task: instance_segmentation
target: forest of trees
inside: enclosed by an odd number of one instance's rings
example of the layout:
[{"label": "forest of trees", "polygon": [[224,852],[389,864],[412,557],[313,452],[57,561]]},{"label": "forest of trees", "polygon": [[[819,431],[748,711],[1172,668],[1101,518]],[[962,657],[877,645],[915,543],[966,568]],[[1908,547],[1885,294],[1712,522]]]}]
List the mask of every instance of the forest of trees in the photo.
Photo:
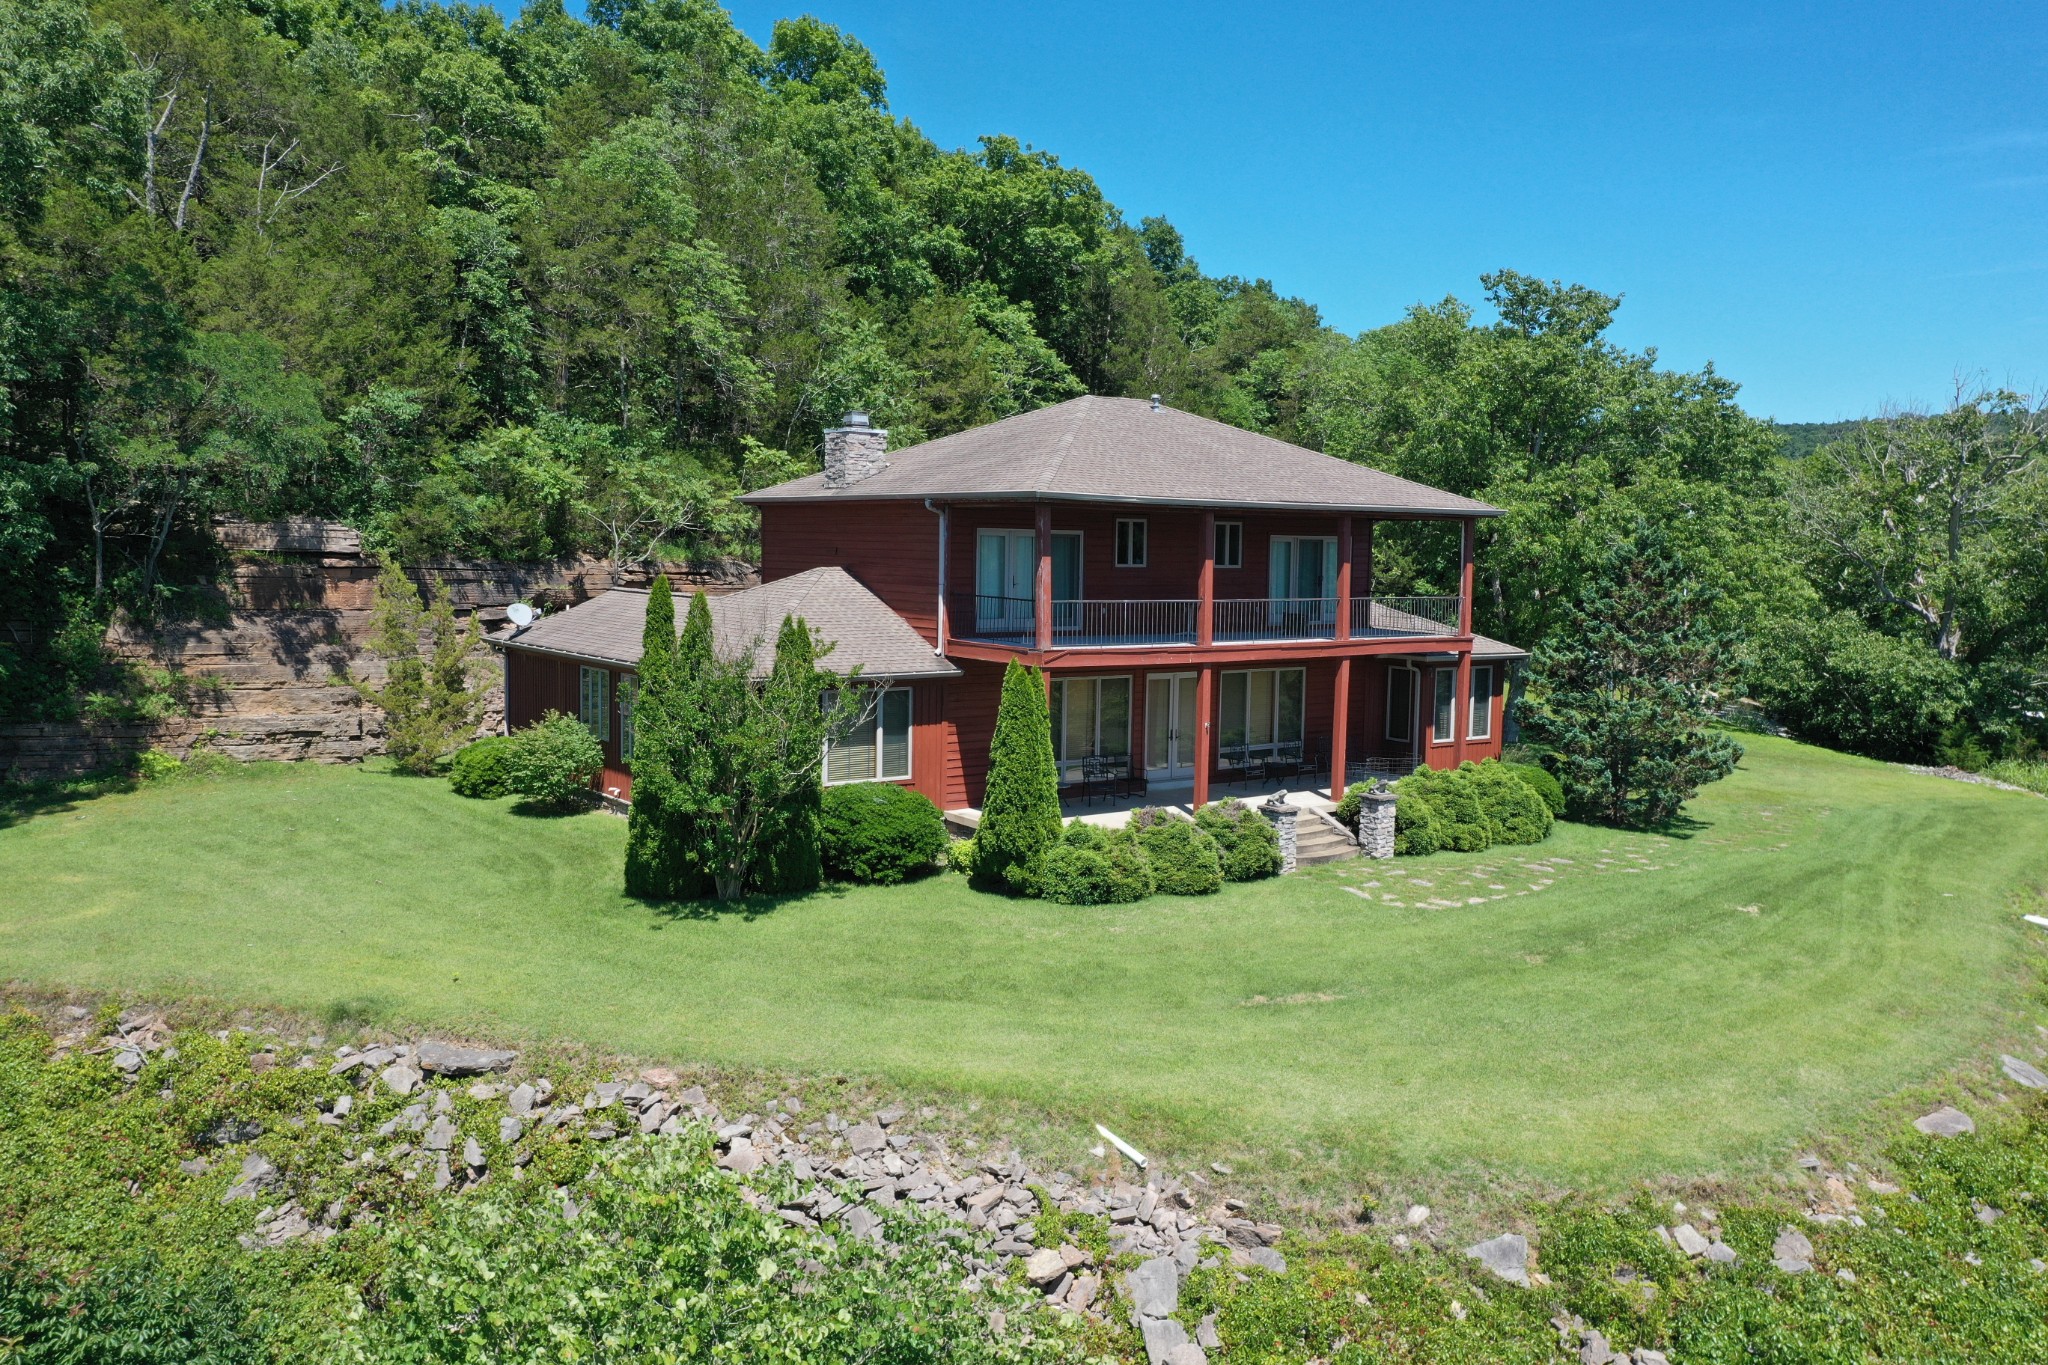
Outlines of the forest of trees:
[{"label": "forest of trees", "polygon": [[[946,151],[892,111],[877,59],[853,38],[812,17],[778,23],[764,51],[707,0],[592,0],[587,22],[539,0],[511,24],[484,6],[342,0],[0,0],[0,715],[63,719],[105,678],[98,640],[112,616],[186,613],[219,573],[213,516],[315,515],[347,521],[396,558],[747,555],[753,523],[733,495],[816,467],[819,431],[850,406],[867,407],[903,445],[1086,392],[1144,395],[1496,503],[1508,513],[1483,529],[1480,629],[1540,646],[1591,565],[1644,518],[1715,593],[1753,693],[1805,733],[1887,755],[1922,756],[1959,745],[2030,752],[2048,708],[2048,488],[2040,408],[2022,395],[1960,391],[1953,410],[1788,435],[1745,412],[1726,377],[1673,371],[1607,340],[1618,297],[1504,270],[1482,277],[1477,305],[1449,298],[1352,338],[1264,281],[1206,275],[1166,219],[1128,222],[1086,173],[1003,135]],[[1379,582],[1442,591],[1454,554],[1440,529],[1382,536]]]}]

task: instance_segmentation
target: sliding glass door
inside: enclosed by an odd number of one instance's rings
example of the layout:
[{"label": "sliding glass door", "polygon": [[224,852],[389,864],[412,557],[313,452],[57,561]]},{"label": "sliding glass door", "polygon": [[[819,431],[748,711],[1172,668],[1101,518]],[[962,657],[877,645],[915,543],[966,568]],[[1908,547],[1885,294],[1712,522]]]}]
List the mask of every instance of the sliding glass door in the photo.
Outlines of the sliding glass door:
[{"label": "sliding glass door", "polygon": [[1220,681],[1220,751],[1227,756],[1239,750],[1252,755],[1268,755],[1285,746],[1300,746],[1304,739],[1305,672],[1301,669],[1259,669],[1223,672]]}]

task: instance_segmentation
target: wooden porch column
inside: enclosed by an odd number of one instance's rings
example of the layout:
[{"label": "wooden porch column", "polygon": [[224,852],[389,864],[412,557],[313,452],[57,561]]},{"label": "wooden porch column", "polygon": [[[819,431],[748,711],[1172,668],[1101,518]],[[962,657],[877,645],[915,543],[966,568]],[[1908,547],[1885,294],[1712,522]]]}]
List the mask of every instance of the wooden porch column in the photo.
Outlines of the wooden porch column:
[{"label": "wooden porch column", "polygon": [[1342,799],[1347,779],[1348,729],[1348,715],[1351,692],[1352,658],[1344,657],[1337,659],[1335,691],[1335,704],[1331,728],[1331,777],[1330,797],[1334,802]]},{"label": "wooden porch column", "polygon": [[1212,721],[1215,704],[1214,666],[1204,665],[1198,670],[1197,689],[1197,732],[1195,738],[1192,804],[1196,810],[1208,803],[1211,765],[1214,745]]},{"label": "wooden porch column", "polygon": [[1216,518],[1213,510],[1205,510],[1202,519],[1201,567],[1198,576],[1198,612],[1196,628],[1198,646],[1207,647],[1213,644],[1213,622]]},{"label": "wooden porch column", "polygon": [[1362,581],[1356,585],[1359,595],[1369,599],[1374,593],[1374,568],[1373,563],[1375,522],[1367,518],[1359,529],[1358,542],[1362,548],[1364,561]]},{"label": "wooden porch column", "polygon": [[1353,519],[1348,515],[1338,518],[1338,575],[1336,591],[1338,616],[1335,625],[1335,638],[1341,642],[1351,639],[1352,608],[1351,603],[1352,589]]},{"label": "wooden porch column", "polygon": [[1048,651],[1053,644],[1052,575],[1052,512],[1049,504],[1041,503],[1035,506],[1037,552],[1034,599],[1036,631],[1036,648],[1040,651]]},{"label": "wooden porch column", "polygon": [[1460,577],[1459,634],[1468,638],[1472,633],[1476,520],[1466,517],[1462,523]]},{"label": "wooden porch column", "polygon": [[1472,657],[1469,643],[1458,655],[1454,695],[1453,732],[1455,739],[1453,750],[1454,767],[1465,762],[1470,709]]}]

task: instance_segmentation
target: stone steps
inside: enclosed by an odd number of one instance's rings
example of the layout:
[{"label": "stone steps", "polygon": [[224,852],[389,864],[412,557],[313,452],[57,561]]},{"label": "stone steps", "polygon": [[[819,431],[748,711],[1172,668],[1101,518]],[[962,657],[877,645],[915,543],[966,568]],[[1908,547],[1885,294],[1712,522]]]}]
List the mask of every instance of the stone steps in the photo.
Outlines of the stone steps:
[{"label": "stone steps", "polygon": [[1306,866],[1357,858],[1360,852],[1356,843],[1344,833],[1311,812],[1304,812],[1297,822],[1297,866]]}]

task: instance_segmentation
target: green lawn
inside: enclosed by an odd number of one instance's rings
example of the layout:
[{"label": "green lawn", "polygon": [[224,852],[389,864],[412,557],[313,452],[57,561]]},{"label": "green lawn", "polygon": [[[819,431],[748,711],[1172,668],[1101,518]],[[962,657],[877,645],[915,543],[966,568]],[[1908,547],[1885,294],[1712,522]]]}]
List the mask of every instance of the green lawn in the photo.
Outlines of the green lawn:
[{"label": "green lawn", "polygon": [[1229,1152],[1344,1174],[1464,1171],[1577,1183],[1734,1171],[1945,1067],[2004,1027],[2020,987],[2019,912],[2038,908],[2048,867],[2048,801],[1930,779],[1782,741],[1754,738],[1742,770],[1695,802],[1690,836],[1672,839],[1565,825],[1539,847],[1331,868],[1196,899],[1079,909],[981,896],[950,875],[905,888],[831,892],[746,913],[680,918],[623,898],[616,890],[625,823],[604,815],[538,820],[453,796],[443,783],[309,765],[109,796],[0,827],[0,976],[44,984],[173,992],[582,1041],[650,1056],[783,1070],[856,1072],[1102,1120],[1191,1155]]}]

